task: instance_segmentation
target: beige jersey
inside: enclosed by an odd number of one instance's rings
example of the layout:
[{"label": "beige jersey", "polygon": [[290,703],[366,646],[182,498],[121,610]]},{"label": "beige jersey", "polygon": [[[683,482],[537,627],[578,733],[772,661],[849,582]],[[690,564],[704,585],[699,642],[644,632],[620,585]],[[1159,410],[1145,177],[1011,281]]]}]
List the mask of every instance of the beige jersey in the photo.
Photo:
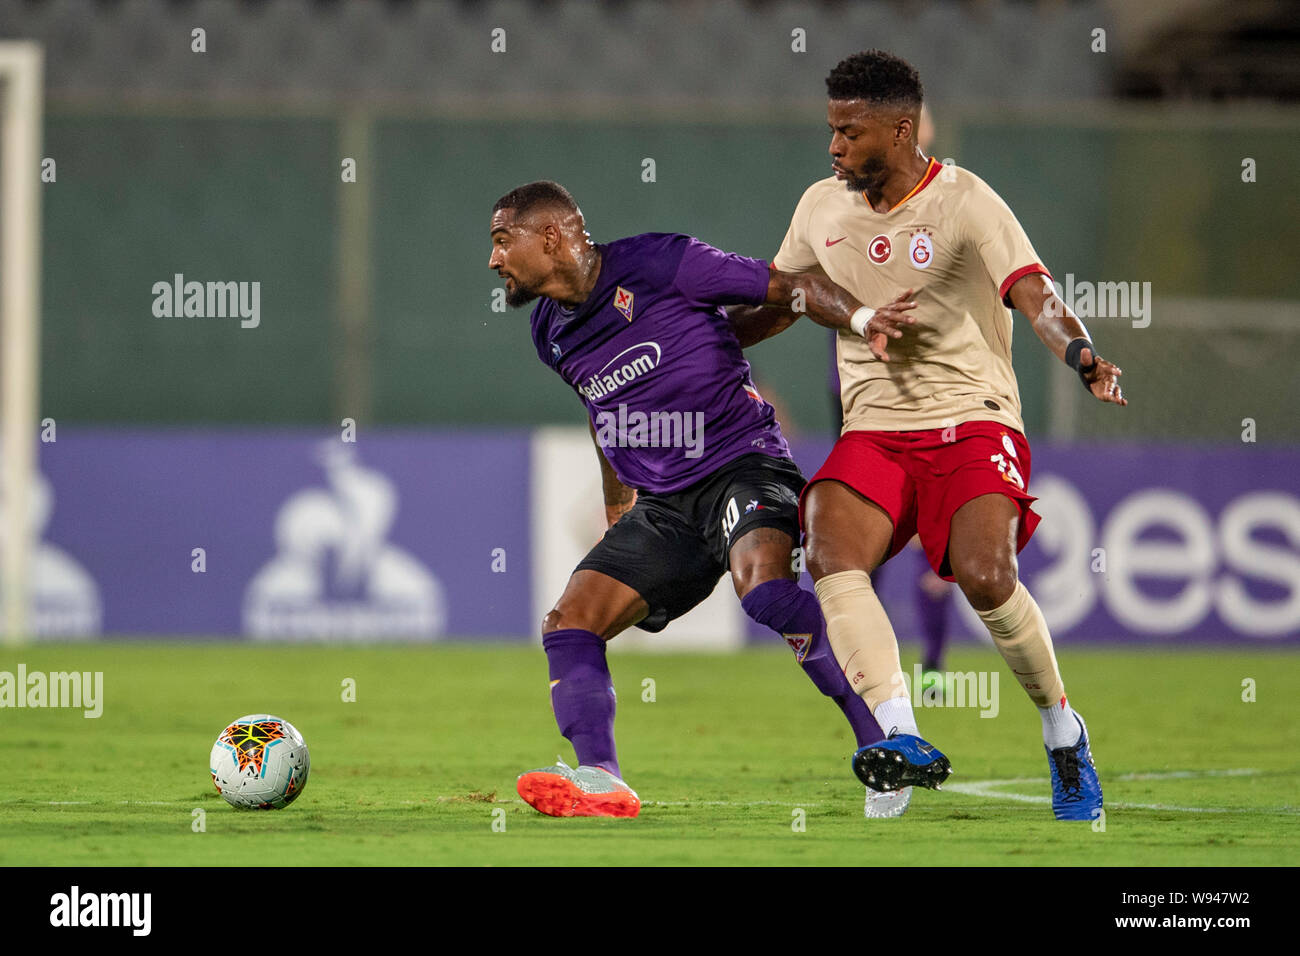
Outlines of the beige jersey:
[{"label": "beige jersey", "polygon": [[986,183],[969,171],[931,159],[924,177],[889,213],[875,212],[861,192],[851,192],[834,176],[811,185],[802,196],[773,266],[780,271],[799,272],[820,269],[865,305],[880,308],[910,288],[915,290],[914,325],[904,327],[903,338],[888,340],[889,363],[875,359],[865,338],[848,331],[839,333],[837,349],[845,430],[901,431],[940,428],[970,420],[994,420],[1023,432],[1019,392],[1011,361],[1012,315],[1005,296],[1016,280],[1030,273],[1049,275],[1011,210]]}]

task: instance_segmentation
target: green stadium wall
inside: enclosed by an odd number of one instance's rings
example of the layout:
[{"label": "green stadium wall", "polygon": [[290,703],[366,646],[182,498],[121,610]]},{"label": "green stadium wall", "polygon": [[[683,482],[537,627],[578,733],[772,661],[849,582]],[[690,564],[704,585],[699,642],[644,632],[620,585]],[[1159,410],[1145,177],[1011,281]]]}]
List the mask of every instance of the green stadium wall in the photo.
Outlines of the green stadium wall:
[{"label": "green stadium wall", "polygon": [[[352,417],[363,425],[538,425],[581,421],[577,399],[536,360],[523,311],[493,312],[486,226],[493,200],[515,185],[538,177],[560,180],[575,192],[597,242],[644,231],[682,231],[738,253],[767,258],[776,253],[802,189],[827,173],[825,125],[814,115],[807,122],[549,121],[344,116],[169,115],[56,106],[47,115],[45,153],[57,160],[57,181],[44,186],[44,245],[42,415],[74,423],[251,424],[310,425]],[[1135,330],[1127,320],[1091,321],[1093,335],[1117,360],[1137,356],[1125,382],[1134,407],[1088,428],[1102,434],[1228,439],[1225,422],[1184,415],[1178,382],[1196,385],[1205,357],[1157,311],[1163,298],[1300,300],[1300,277],[1284,251],[1300,246],[1300,223],[1286,214],[1279,173],[1300,149],[1300,126],[1293,122],[1247,128],[1183,128],[1166,123],[977,122],[944,118],[932,151],[980,174],[1008,201],[1053,273],[1101,281],[1150,281],[1156,298],[1152,327]],[[779,402],[793,431],[814,435],[831,429],[827,332],[803,323],[750,353],[760,385]],[[261,282],[261,324],[242,329],[236,319],[155,318],[151,288],[180,272],[187,280]],[[1240,409],[1295,408],[1300,394],[1276,339],[1256,342],[1261,371],[1234,376],[1226,422]],[[1030,435],[1049,429],[1055,367],[1020,317],[1014,357]],[[1143,375],[1164,363],[1183,375],[1144,390]],[[1300,439],[1300,425],[1287,414],[1272,437]],[[357,157],[357,183],[341,182],[341,162]],[[1244,156],[1256,159],[1259,182],[1241,182]],[[655,182],[642,181],[646,158],[654,160]]]}]

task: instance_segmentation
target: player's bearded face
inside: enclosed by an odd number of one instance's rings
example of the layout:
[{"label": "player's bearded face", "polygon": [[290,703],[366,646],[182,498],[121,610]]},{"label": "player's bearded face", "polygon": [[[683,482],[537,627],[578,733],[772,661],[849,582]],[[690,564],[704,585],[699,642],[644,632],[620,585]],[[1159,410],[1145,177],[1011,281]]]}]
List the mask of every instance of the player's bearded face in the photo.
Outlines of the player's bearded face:
[{"label": "player's bearded face", "polygon": [[536,299],[539,294],[512,277],[507,279],[505,300],[508,307],[518,308]]},{"label": "player's bearded face", "polygon": [[849,192],[856,192],[877,189],[884,184],[887,174],[887,164],[885,155],[882,150],[878,155],[867,156],[856,168],[846,168],[847,174],[844,181]]},{"label": "player's bearded face", "polygon": [[828,105],[827,122],[833,132],[829,150],[836,175],[842,180],[848,190],[854,192],[881,188],[888,175],[888,153],[893,127],[879,111],[858,100],[841,101],[831,100]]},{"label": "player's bearded face", "polygon": [[507,214],[499,213],[493,219],[493,251],[488,265],[505,280],[505,301],[509,307],[518,308],[537,298],[544,271],[545,257],[541,249],[541,237],[530,230],[513,228],[513,218]]}]

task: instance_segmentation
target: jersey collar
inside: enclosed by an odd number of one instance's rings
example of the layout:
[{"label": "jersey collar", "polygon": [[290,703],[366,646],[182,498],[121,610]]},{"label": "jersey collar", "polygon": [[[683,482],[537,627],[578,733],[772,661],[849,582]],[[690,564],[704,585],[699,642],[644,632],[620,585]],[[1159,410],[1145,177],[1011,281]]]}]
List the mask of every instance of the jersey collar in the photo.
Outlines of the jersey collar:
[{"label": "jersey collar", "polygon": [[[931,156],[927,167],[923,175],[916,185],[897,203],[888,210],[885,215],[891,213],[915,196],[937,177],[944,165]],[[871,209],[871,202],[864,191],[860,193]]]}]

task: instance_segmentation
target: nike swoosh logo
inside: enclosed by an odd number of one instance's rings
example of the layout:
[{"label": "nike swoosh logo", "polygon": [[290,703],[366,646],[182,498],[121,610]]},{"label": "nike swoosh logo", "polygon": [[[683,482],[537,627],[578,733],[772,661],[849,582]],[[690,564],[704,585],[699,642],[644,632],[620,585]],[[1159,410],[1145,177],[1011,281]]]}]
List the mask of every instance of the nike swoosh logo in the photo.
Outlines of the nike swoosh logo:
[{"label": "nike swoosh logo", "polygon": [[836,244],[845,240],[847,236],[838,239],[832,240],[828,238],[825,241],[826,247],[830,247]]}]

